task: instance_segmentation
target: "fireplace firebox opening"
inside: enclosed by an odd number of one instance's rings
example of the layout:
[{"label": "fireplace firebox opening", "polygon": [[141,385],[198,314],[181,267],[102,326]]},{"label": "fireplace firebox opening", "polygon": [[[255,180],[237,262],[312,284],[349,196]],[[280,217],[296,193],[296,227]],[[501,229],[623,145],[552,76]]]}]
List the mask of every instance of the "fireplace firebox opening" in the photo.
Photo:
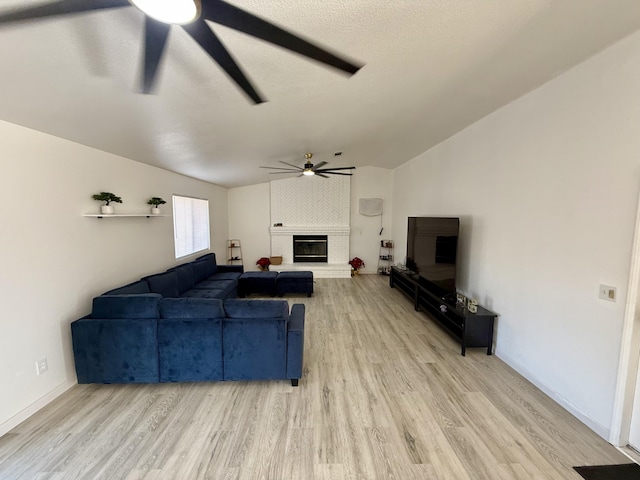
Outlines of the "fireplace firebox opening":
[{"label": "fireplace firebox opening", "polygon": [[328,259],[328,239],[327,235],[293,235],[293,263],[306,262],[320,262],[327,263]]}]

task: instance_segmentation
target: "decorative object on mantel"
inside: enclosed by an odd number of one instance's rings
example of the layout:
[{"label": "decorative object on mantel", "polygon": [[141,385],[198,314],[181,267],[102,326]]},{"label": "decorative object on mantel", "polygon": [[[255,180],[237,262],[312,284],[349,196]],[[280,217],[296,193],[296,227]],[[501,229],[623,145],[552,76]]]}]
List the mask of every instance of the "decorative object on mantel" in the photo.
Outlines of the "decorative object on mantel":
[{"label": "decorative object on mantel", "polygon": [[152,198],[148,200],[147,204],[152,205],[151,212],[151,213],[155,215],[159,215],[161,212],[160,208],[157,207],[160,205],[168,203],[161,198],[159,197],[152,197]]},{"label": "decorative object on mantel", "polygon": [[358,275],[359,273],[359,269],[365,267],[365,264],[363,260],[358,257],[354,257],[353,259],[348,262],[351,266],[352,267],[351,276]]},{"label": "decorative object on mantel", "polygon": [[259,267],[261,271],[267,271],[269,270],[269,266],[271,263],[270,259],[267,257],[261,257],[256,263]]},{"label": "decorative object on mantel", "polygon": [[91,197],[95,200],[102,201],[106,204],[101,206],[101,214],[114,214],[114,207],[110,205],[111,202],[116,203],[122,203],[122,198],[110,192],[102,192],[99,194],[95,194]]},{"label": "decorative object on mantel", "polygon": [[270,259],[270,264],[275,265],[281,265],[282,263],[283,257],[281,256],[271,256]]}]

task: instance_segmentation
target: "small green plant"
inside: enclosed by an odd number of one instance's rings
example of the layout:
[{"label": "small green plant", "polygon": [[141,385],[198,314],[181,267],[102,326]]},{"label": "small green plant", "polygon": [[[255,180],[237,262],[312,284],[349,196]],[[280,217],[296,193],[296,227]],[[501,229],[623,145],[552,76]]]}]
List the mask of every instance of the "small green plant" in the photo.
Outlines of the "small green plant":
[{"label": "small green plant", "polygon": [[161,198],[159,197],[152,197],[152,198],[148,200],[147,204],[152,205],[157,208],[160,205],[168,203]]},{"label": "small green plant", "polygon": [[91,197],[95,200],[102,201],[104,201],[106,206],[109,206],[110,202],[118,203],[122,203],[122,201],[121,197],[115,195],[115,194],[108,192],[102,192],[99,194],[95,194]]}]

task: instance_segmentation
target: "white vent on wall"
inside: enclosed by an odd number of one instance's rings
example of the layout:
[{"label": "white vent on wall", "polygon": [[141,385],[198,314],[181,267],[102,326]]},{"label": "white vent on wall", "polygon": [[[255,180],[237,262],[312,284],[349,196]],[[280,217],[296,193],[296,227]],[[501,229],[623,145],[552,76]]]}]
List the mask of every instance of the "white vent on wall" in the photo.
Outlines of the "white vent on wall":
[{"label": "white vent on wall", "polygon": [[377,216],[382,215],[383,211],[383,198],[359,198],[359,214],[366,216]]}]

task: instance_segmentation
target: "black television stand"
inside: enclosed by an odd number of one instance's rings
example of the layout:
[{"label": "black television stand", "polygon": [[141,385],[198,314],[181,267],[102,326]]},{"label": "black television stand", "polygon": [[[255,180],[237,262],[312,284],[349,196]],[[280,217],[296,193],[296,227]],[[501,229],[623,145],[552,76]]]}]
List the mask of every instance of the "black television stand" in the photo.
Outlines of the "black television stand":
[{"label": "black television stand", "polygon": [[446,300],[438,296],[421,284],[419,276],[410,270],[402,270],[392,266],[390,276],[390,287],[398,289],[412,299],[416,311],[423,311],[435,320],[460,341],[461,345],[461,353],[464,357],[467,347],[487,347],[487,355],[492,355],[493,343],[493,334],[494,320],[498,315],[478,305],[476,313],[472,313],[466,308],[456,305],[454,301]]}]

